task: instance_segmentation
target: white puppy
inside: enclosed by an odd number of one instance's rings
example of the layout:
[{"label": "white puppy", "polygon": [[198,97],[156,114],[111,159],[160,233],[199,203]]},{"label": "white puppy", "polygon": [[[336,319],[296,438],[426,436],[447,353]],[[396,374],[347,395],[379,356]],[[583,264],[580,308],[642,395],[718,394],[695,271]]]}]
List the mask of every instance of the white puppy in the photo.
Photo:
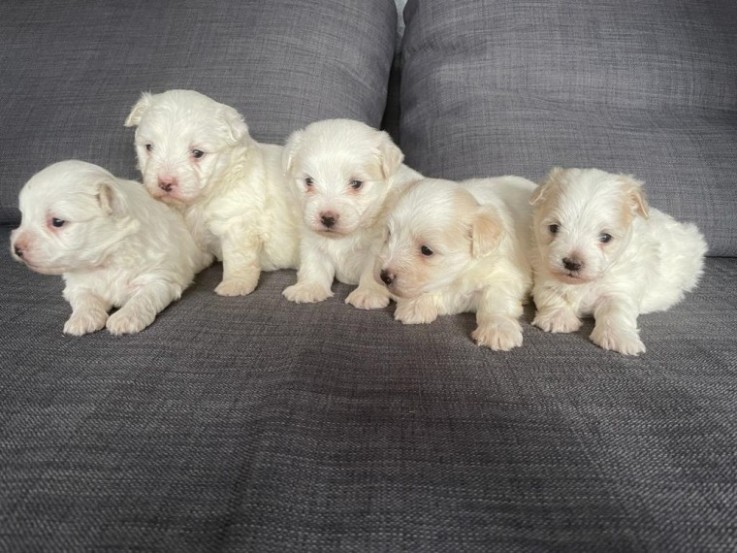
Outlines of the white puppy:
[{"label": "white puppy", "polygon": [[250,137],[247,126],[237,111],[195,91],[171,90],[157,95],[144,93],[127,118],[125,126],[137,126],[135,141],[137,156],[144,183],[152,196],[173,205],[181,210],[196,240],[223,262],[223,279],[216,289],[217,294],[228,296],[245,295],[253,291],[257,285],[261,270],[297,268],[299,260],[299,211],[290,200],[282,172],[280,146],[259,144]]},{"label": "white puppy", "polygon": [[[63,294],[72,307],[72,314],[64,326],[65,334],[80,335],[96,331],[106,326],[112,334],[135,333],[150,325],[158,312],[180,297],[196,273],[212,262],[212,256],[197,248],[180,214],[151,198],[140,183],[118,179],[99,166],[76,160],[68,160],[51,165],[33,176],[21,190],[19,198],[22,222],[11,234],[11,250],[13,257],[38,273],[63,276],[66,284]],[[107,316],[112,306],[121,307],[114,314]]]},{"label": "white puppy", "polygon": [[574,332],[581,326],[580,316],[594,314],[595,326],[589,338],[600,347],[630,355],[636,355],[646,350],[638,335],[637,318],[639,314],[668,309],[696,286],[702,271],[707,244],[695,225],[679,223],[666,214],[648,207],[639,182],[628,176],[611,174],[595,169],[565,169],[555,168],[533,195],[535,250],[533,254],[535,281],[533,293],[537,311],[533,324],[548,332]]},{"label": "white puppy", "polygon": [[394,318],[406,324],[431,323],[439,315],[476,312],[477,326],[472,335],[478,344],[497,350],[509,350],[522,344],[522,329],[518,320],[532,282],[531,270],[527,255],[531,217],[529,198],[536,184],[519,177],[508,176],[490,179],[474,179],[458,183],[437,179],[426,179],[410,186],[400,198],[389,216],[387,241],[380,255],[380,271],[374,276],[387,286],[397,301]]},{"label": "white puppy", "polygon": [[382,240],[386,211],[407,182],[420,178],[419,174],[402,164],[403,154],[387,134],[357,121],[342,119],[317,121],[292,134],[284,149],[284,166],[292,188],[301,207],[304,226],[301,244],[301,263],[296,284],[286,288],[283,293],[286,298],[299,303],[318,302],[332,296],[331,286],[334,278],[344,283],[359,285],[347,298],[345,302],[364,309],[384,307],[389,304],[389,294],[384,287],[377,284],[373,277],[374,263]]}]

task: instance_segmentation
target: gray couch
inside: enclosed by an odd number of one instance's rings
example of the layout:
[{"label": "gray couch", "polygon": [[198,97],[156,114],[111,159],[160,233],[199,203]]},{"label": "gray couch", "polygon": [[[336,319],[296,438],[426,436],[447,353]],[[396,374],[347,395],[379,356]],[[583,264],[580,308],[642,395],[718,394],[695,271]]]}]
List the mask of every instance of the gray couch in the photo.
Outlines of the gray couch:
[{"label": "gray couch", "polygon": [[[0,3],[0,218],[3,244],[0,269],[0,551],[50,551],[733,551],[737,549],[737,261],[737,4],[730,1],[533,1],[408,0],[401,49],[395,57],[397,18],[392,0],[85,2],[30,1]],[[505,354],[476,347],[470,339],[473,315],[445,317],[427,326],[404,326],[392,320],[392,308],[362,313],[343,303],[350,287],[336,284],[336,297],[317,305],[291,305],[279,293],[296,278],[293,271],[266,273],[252,296],[223,299],[212,292],[222,273],[218,264],[203,272],[183,297],[139,335],[117,338],[103,332],[75,339],[61,334],[70,309],[61,297],[61,279],[33,274],[9,258],[8,233],[18,222],[17,191],[32,174],[50,162],[73,157],[100,164],[120,176],[136,178],[132,130],[122,128],[125,116],[143,89],[158,92],[171,88],[194,88],[242,111],[258,141],[277,142],[312,120],[347,116],[390,129],[411,166],[431,176],[458,178],[514,173],[538,180],[552,165],[591,166],[634,174],[645,181],[651,205],[700,226],[711,246],[701,286],[669,312],[640,317],[641,334],[649,351],[637,359],[603,351],[587,340],[592,324],[571,335],[548,335],[531,326],[532,305],[524,315],[524,347]]]}]

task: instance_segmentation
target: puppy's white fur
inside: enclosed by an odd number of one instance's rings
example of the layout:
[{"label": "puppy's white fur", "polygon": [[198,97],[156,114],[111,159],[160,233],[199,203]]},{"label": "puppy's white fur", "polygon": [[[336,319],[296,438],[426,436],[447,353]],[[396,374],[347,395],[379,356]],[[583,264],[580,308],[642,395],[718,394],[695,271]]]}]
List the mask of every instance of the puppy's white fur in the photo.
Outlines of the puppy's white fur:
[{"label": "puppy's white fur", "polygon": [[388,236],[380,257],[380,269],[374,277],[386,285],[397,301],[395,319],[407,324],[432,322],[439,315],[473,312],[477,313],[477,326],[472,335],[478,344],[496,350],[509,350],[522,344],[522,329],[518,320],[523,311],[522,307],[532,283],[531,270],[527,255],[531,217],[529,198],[536,184],[520,177],[507,176],[491,179],[474,179],[458,183],[437,179],[426,179],[410,186],[400,198],[388,218]]},{"label": "puppy's white fur", "polygon": [[[212,262],[212,256],[197,247],[179,213],[152,199],[140,183],[118,179],[99,166],[76,160],[68,160],[51,165],[33,176],[21,190],[19,198],[22,222],[11,234],[11,252],[16,260],[24,262],[30,269],[43,274],[62,275],[66,283],[63,295],[72,307],[72,314],[64,326],[65,334],[80,335],[96,331],[106,326],[112,334],[136,333],[154,321],[156,314],[181,295],[196,273]],[[108,317],[108,312],[113,306],[121,308]]]},{"label": "puppy's white fur", "polygon": [[283,293],[288,299],[299,303],[318,302],[332,296],[331,286],[334,278],[345,283],[359,285],[347,298],[346,302],[363,309],[385,307],[389,302],[389,294],[384,287],[377,284],[373,276],[377,250],[381,244],[387,209],[408,182],[420,178],[419,174],[402,164],[403,154],[387,134],[357,121],[342,119],[318,121],[290,135],[284,151],[284,167],[302,213],[301,263],[296,284],[285,289]]},{"label": "puppy's white fur", "polygon": [[281,164],[281,146],[261,144],[251,138],[246,124],[235,109],[192,90],[171,90],[157,95],[145,93],[133,108],[125,123],[128,127],[137,126],[135,138],[136,152],[144,183],[152,196],[180,209],[196,241],[223,262],[223,279],[216,289],[217,293],[225,296],[246,295],[256,288],[261,270],[297,268],[299,260],[299,212],[288,197]]},{"label": "puppy's white fur", "polygon": [[682,224],[662,212],[648,207],[639,182],[628,176],[611,174],[595,169],[568,169],[554,168],[531,198],[534,208],[534,242],[533,262],[535,281],[533,293],[537,311],[533,324],[548,332],[573,332],[581,326],[580,317],[592,314],[596,321],[590,339],[603,348],[629,355],[636,355],[645,351],[637,326],[638,314],[665,310],[679,301],[696,286],[702,272],[707,243],[694,224]]}]

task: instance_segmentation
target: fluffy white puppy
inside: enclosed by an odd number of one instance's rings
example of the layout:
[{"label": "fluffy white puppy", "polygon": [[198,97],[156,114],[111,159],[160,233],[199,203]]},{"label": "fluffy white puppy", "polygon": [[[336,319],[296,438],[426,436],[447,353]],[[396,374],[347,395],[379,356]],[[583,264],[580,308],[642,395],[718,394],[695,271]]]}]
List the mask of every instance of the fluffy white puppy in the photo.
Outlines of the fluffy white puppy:
[{"label": "fluffy white puppy", "polygon": [[639,182],[628,176],[611,174],[595,169],[568,169],[554,168],[545,181],[533,194],[535,246],[533,256],[535,281],[533,293],[537,311],[533,324],[548,332],[574,332],[581,326],[580,316],[594,315],[595,327],[589,338],[602,348],[636,356],[646,350],[638,335],[637,320],[638,314],[665,310],[681,300],[685,293],[695,287],[701,275],[707,246],[703,237],[694,225],[680,223],[664,213],[648,207]]},{"label": "fluffy white puppy", "polygon": [[380,266],[375,278],[387,286],[397,301],[394,318],[406,324],[430,323],[439,315],[476,312],[477,326],[472,335],[478,344],[496,350],[509,350],[522,344],[522,329],[518,320],[532,282],[531,270],[527,255],[531,217],[529,198],[536,184],[520,177],[506,176],[497,178],[468,180],[459,183],[437,179],[426,179],[410,186],[400,198],[389,215],[387,240],[379,256]]},{"label": "fluffy white puppy", "polygon": [[[68,160],[51,165],[33,176],[21,190],[19,198],[22,222],[11,234],[11,250],[13,257],[38,273],[63,276],[66,284],[63,294],[72,307],[72,314],[64,326],[65,334],[80,335],[106,328],[113,334],[136,333],[151,324],[157,314],[173,301],[179,298],[196,273],[212,262],[212,256],[197,248],[180,214],[151,198],[140,183],[118,179],[97,165],[75,160]],[[111,307],[120,307],[116,312],[108,316]]]},{"label": "fluffy white puppy", "polygon": [[157,95],[144,93],[125,121],[126,127],[136,126],[135,143],[139,167],[145,184],[151,195],[180,209],[197,242],[223,262],[223,279],[216,289],[217,294],[227,296],[246,295],[256,288],[261,270],[297,268],[299,260],[299,212],[289,199],[281,164],[282,147],[257,143],[250,137],[247,126],[236,110],[192,90],[171,90]]},{"label": "fluffy white puppy", "polygon": [[359,308],[377,308],[387,306],[390,298],[386,288],[378,285],[373,277],[375,259],[383,238],[386,211],[407,182],[420,178],[419,174],[403,164],[403,154],[386,133],[354,120],[332,119],[313,123],[291,135],[284,149],[284,167],[302,214],[301,263],[296,284],[286,288],[283,293],[287,299],[300,303],[319,302],[333,295],[331,289],[334,277],[345,284],[358,284],[345,301]]}]

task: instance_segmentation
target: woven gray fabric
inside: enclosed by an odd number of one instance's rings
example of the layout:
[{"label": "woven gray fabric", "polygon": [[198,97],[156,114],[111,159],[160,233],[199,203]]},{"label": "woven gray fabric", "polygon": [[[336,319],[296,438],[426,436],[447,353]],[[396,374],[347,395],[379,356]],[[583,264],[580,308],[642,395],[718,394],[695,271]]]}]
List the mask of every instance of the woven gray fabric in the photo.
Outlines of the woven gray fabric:
[{"label": "woven gray fabric", "polygon": [[737,47],[737,4],[733,2],[650,2],[598,0],[584,4],[556,1],[477,1],[410,0],[405,11],[406,30],[403,51],[401,144],[409,164],[430,175],[459,178],[513,173],[539,180],[553,165],[597,168],[633,174],[644,180],[651,204],[681,219],[696,222],[706,235],[712,255],[737,255],[737,195],[735,189],[737,150]]},{"label": "woven gray fabric", "polygon": [[314,120],[331,117],[352,117],[378,127],[384,110],[388,77],[394,51],[396,8],[392,0],[218,1],[175,0],[158,2],[73,1],[36,0],[0,3],[0,110],[2,163],[0,167],[0,222],[16,221],[17,191],[31,175],[49,163],[68,158],[79,158],[98,164],[123,177],[136,177],[132,130],[123,128],[123,121],[143,90],[159,92],[172,88],[193,88],[240,109],[257,140],[281,143],[290,132]]},{"label": "woven gray fabric", "polygon": [[645,316],[639,321],[648,352],[637,360],[605,352],[588,342],[589,322],[580,334],[549,335],[530,327],[531,309],[524,314],[524,347],[509,353],[495,353],[472,344],[473,316],[443,317],[432,325],[404,326],[391,319],[391,309],[362,312],[342,303],[350,287],[336,286],[336,297],[316,306],[288,304],[279,292],[294,279],[294,272],[266,273],[255,293],[245,298],[219,298],[211,291],[221,277],[219,265],[210,269],[143,334],[117,339],[103,332],[77,339],[60,333],[69,309],[61,297],[61,279],[32,274],[0,252],[0,374],[0,549],[211,551],[633,551],[733,550],[737,545],[737,412],[736,395],[737,259],[710,259],[701,287],[670,312]]}]

